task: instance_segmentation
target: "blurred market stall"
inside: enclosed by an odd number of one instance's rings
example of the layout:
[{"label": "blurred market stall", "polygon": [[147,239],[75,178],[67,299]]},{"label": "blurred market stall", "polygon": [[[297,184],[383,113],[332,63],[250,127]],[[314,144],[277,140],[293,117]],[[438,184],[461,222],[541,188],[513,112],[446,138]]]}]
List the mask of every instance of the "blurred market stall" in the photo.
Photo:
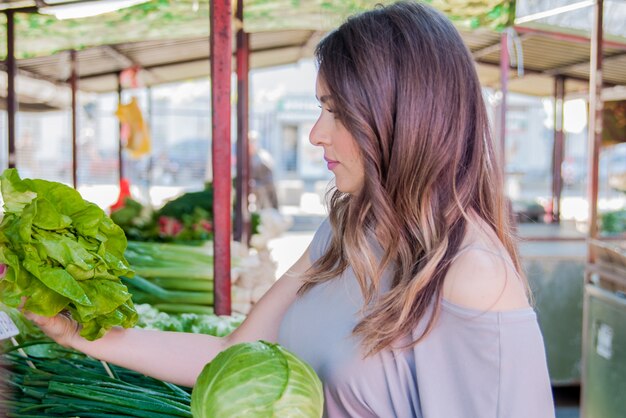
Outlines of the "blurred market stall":
[{"label": "blurred market stall", "polygon": [[[526,271],[535,289],[541,325],[544,332],[553,384],[575,385],[581,381],[581,345],[584,338],[595,338],[599,328],[583,333],[583,307],[584,271],[588,260],[593,271],[594,259],[588,259],[587,233],[567,228],[561,221],[561,197],[566,177],[562,170],[567,139],[564,124],[566,99],[590,97],[589,125],[592,141],[588,147],[591,160],[582,162],[581,177],[589,179],[589,237],[613,241],[625,239],[618,215],[607,218],[598,212],[598,155],[603,144],[622,142],[626,139],[619,117],[626,95],[626,4],[622,1],[575,1],[555,0],[542,2],[495,0],[482,2],[431,0],[431,4],[441,9],[456,22],[475,60],[482,85],[493,90],[498,111],[492,114],[504,161],[507,137],[511,130],[511,120],[507,118],[508,94],[513,92],[542,97],[552,97],[554,140],[551,150],[551,199],[545,206],[534,202],[513,202],[521,221],[534,220],[520,225],[521,249]],[[14,34],[15,63],[9,58],[3,63],[10,73],[47,83],[60,91],[66,90],[67,80],[73,80],[74,90],[99,93],[121,91],[131,75],[143,89],[169,82],[207,76],[210,72],[210,5],[207,0],[161,1],[141,1],[129,7],[91,17],[60,19],[44,13],[42,5],[54,9],[53,1],[8,1],[0,4],[9,18],[5,24]],[[235,52],[238,65],[238,156],[244,157],[247,115],[247,73],[249,69],[291,63],[310,56],[318,40],[349,14],[371,7],[380,1],[361,0],[339,1],[246,0],[228,12],[236,17],[228,20],[233,31],[241,29]],[[599,3],[601,7],[600,32],[588,19]],[[618,130],[602,140],[597,136],[603,126]],[[244,158],[238,158],[237,178],[245,178]],[[64,1],[65,5],[93,5],[104,1]],[[9,154],[0,156],[6,165],[15,160],[9,140]],[[238,207],[239,234],[246,217],[243,207]],[[231,89],[221,89],[222,100],[230,104]],[[230,223],[216,222],[215,230],[225,228],[230,237]],[[230,198],[217,200],[230,214]],[[230,113],[218,119],[230,129]],[[27,95],[17,88],[21,103],[27,103]],[[245,195],[244,182],[238,182],[240,197]],[[4,32],[0,31],[0,49],[5,43]],[[601,109],[605,100],[605,113],[595,113],[595,109]],[[16,84],[9,74],[8,89]],[[510,168],[509,179],[519,175]],[[16,111],[15,99],[7,107]],[[15,124],[9,123],[9,132],[15,131]]]}]

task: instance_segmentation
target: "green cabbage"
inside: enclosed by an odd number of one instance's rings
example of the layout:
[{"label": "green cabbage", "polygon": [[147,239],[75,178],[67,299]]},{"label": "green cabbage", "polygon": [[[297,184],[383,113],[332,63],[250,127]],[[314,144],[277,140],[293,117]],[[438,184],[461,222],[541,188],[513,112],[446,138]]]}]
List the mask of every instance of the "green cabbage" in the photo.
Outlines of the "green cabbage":
[{"label": "green cabbage", "polygon": [[129,327],[136,323],[137,315],[127,288],[120,282],[120,275],[128,276],[133,274],[124,256],[127,242],[123,232],[97,205],[83,200],[77,191],[61,183],[35,179],[21,179],[15,169],[7,169],[0,177],[2,195],[4,202],[4,216],[0,225],[0,262],[7,265],[6,275],[0,282],[0,300],[8,306],[17,307],[23,297],[27,298],[24,309],[45,316],[54,316],[66,308],[82,326],[81,335],[90,340],[101,337],[110,328],[117,325]]},{"label": "green cabbage", "polygon": [[223,351],[204,367],[193,389],[191,403],[193,417],[198,418],[283,418],[287,417],[318,418],[323,414],[323,398],[322,385],[318,377],[310,366],[279,345],[261,341],[257,342],[237,344]]}]

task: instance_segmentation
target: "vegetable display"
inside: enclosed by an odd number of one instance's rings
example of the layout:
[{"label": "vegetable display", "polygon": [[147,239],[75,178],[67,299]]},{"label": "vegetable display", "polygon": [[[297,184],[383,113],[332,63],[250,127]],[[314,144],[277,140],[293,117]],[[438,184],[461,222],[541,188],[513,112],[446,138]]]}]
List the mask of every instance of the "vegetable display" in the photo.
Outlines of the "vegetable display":
[{"label": "vegetable display", "polygon": [[193,389],[191,400],[191,409],[194,418],[218,417],[223,418],[281,418],[285,417],[320,418],[323,412],[323,395],[321,382],[311,367],[279,345],[261,341],[237,344],[223,351],[205,366]]},{"label": "vegetable display", "polygon": [[83,200],[78,192],[64,184],[36,179],[21,179],[15,169],[8,169],[0,177],[1,190],[4,203],[4,217],[0,225],[0,262],[7,265],[6,275],[0,282],[0,298],[7,306],[18,307],[22,298],[26,298],[25,309],[43,316],[53,316],[64,310],[69,311],[74,319],[82,325],[81,335],[90,340],[97,339],[113,326],[132,327],[138,319],[128,289],[120,280],[120,276],[132,276],[132,272],[124,256],[127,243],[124,233],[97,205]]},{"label": "vegetable display", "polygon": [[206,183],[204,190],[185,193],[175,199],[168,202],[161,208],[155,211],[128,197],[124,200],[124,204],[111,212],[111,219],[122,228],[129,240],[137,241],[191,243],[200,244],[207,240],[211,240],[213,236],[212,212],[213,192],[212,183]]},{"label": "vegetable display", "polygon": [[201,315],[193,313],[171,314],[161,312],[149,304],[137,304],[136,308],[139,315],[139,320],[136,326],[140,328],[182,332],[188,332],[198,334],[205,334],[220,337],[226,336],[236,329],[243,321],[245,316],[235,314],[231,316]]},{"label": "vegetable display", "polygon": [[[187,389],[151,378],[123,368],[110,365],[110,376],[101,362],[74,351],[67,350],[53,343],[39,343],[40,346],[49,346],[49,357],[36,357],[31,355],[28,360],[14,351],[4,354],[0,359],[8,365],[8,370],[0,374],[0,383],[12,390],[8,392],[0,392],[0,412],[5,408],[9,411],[7,416],[20,418],[49,417],[79,417],[83,418],[116,417],[168,418],[173,417],[191,417],[190,406],[190,395]],[[31,368],[27,362],[31,362],[37,368]]]},{"label": "vegetable display", "polygon": [[135,303],[146,303],[156,306],[159,310],[170,312],[213,314],[213,261],[212,248],[207,246],[193,246],[168,243],[143,242],[129,241],[125,255],[136,275],[131,279],[122,278],[123,283],[127,285]]},{"label": "vegetable display", "polygon": [[[156,242],[169,242],[190,245],[199,245],[213,239],[213,183],[207,182],[203,190],[186,192],[167,202],[160,208],[155,210],[148,205],[144,207],[142,203],[127,196],[122,199],[122,204],[111,207],[111,219],[123,229],[129,241]],[[258,233],[261,217],[260,213],[252,212],[250,216],[251,230],[252,235]]]}]

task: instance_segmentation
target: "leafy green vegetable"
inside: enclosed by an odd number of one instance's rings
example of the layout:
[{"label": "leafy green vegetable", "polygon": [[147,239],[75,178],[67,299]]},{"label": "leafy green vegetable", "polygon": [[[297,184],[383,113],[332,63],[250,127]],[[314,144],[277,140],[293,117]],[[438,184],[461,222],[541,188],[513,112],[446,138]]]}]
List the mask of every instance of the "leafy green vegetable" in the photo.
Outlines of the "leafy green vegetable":
[{"label": "leafy green vegetable", "polygon": [[212,306],[214,296],[212,291],[189,291],[167,290],[139,276],[135,276],[132,280],[123,280],[133,295],[135,302],[140,303],[175,303]]},{"label": "leafy green vegetable", "polygon": [[212,183],[208,182],[203,190],[195,192],[188,192],[166,203],[158,212],[158,216],[166,216],[181,220],[182,220],[184,215],[192,215],[197,208],[204,210],[208,219],[212,219],[213,191]]},{"label": "leafy green vegetable", "polygon": [[[0,364],[6,363],[9,367],[0,374],[0,386],[4,385],[14,391],[10,396],[0,390],[0,411],[7,412],[6,416],[19,417],[130,417],[158,418],[191,417],[190,406],[190,391],[184,388],[148,377],[136,372],[112,365],[108,365],[109,375],[101,362],[78,352],[65,349],[51,342],[23,344],[20,348],[28,349],[39,348],[31,351],[43,354],[39,355],[29,353],[29,358],[22,357],[15,348],[10,348],[8,352],[0,355]],[[35,365],[36,369],[30,368],[28,361]]]},{"label": "leafy green vegetable", "polygon": [[[124,205],[111,213],[111,219],[122,228],[129,241],[178,243],[189,245],[200,245],[213,239],[213,184],[209,181],[201,191],[187,192],[167,202],[159,209],[155,211],[151,208],[144,206],[139,202],[128,197],[124,201]],[[250,213],[251,234],[258,233],[261,220],[259,213]]]},{"label": "leafy green vegetable", "polygon": [[193,313],[171,314],[160,311],[148,304],[137,304],[136,308],[139,315],[139,320],[136,326],[141,328],[150,329],[155,329],[167,331],[188,332],[199,334],[204,334],[222,337],[228,335],[233,331],[241,324],[245,317],[242,315],[234,314],[231,316],[201,315]]},{"label": "leafy green vegetable", "polygon": [[237,344],[218,354],[202,371],[192,391],[191,408],[193,417],[198,418],[218,417],[227,418],[243,417],[250,418],[299,417],[306,418],[321,417],[323,412],[323,396],[321,382],[311,367],[279,345],[261,341]]},{"label": "leafy green vegetable", "polygon": [[128,240],[145,241],[155,241],[158,237],[158,229],[153,210],[149,207],[144,206],[139,202],[128,197],[124,201],[124,206],[112,211],[110,216],[114,223],[121,227],[125,234]]},{"label": "leafy green vegetable", "polygon": [[621,233],[626,232],[626,209],[608,212],[601,215],[601,227],[602,231],[613,234],[617,234]]},{"label": "leafy green vegetable", "polygon": [[21,179],[15,169],[8,169],[0,177],[1,189],[4,202],[4,217],[0,225],[0,262],[7,265],[6,275],[0,282],[0,299],[8,306],[17,307],[23,297],[27,298],[25,309],[44,316],[53,316],[65,309],[69,310],[74,318],[83,325],[81,335],[90,340],[97,339],[113,326],[131,327],[138,320],[128,289],[120,281],[119,276],[132,276],[132,272],[124,256],[127,242],[123,232],[97,205],[83,200],[77,191],[63,184],[36,179]]},{"label": "leafy green vegetable", "polygon": [[[136,274],[131,280],[122,279],[123,283],[127,286],[136,303],[163,304],[168,304],[165,310],[179,312],[212,312],[213,298],[213,261],[212,248],[208,246],[193,246],[168,243],[138,242],[129,241],[125,255]],[[238,261],[235,256],[232,260],[233,265],[237,265]]]}]

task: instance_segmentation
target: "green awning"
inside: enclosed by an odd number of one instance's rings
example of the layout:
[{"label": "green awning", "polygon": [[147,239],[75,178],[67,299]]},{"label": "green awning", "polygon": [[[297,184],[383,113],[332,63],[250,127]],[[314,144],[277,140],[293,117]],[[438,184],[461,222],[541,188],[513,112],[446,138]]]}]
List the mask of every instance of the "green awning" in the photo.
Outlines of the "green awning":
[{"label": "green awning", "polygon": [[460,29],[471,29],[486,28],[500,30],[513,25],[515,17],[515,0],[485,0],[481,1],[469,0],[426,0],[426,1],[445,13]]},{"label": "green awning", "polygon": [[[79,50],[94,46],[153,40],[180,39],[209,36],[209,0],[153,0],[148,2],[118,11],[93,17],[60,21],[48,15],[16,13],[16,55],[18,59],[50,55],[63,50],[75,49]],[[335,27],[351,14],[370,9],[377,4],[387,4],[391,1],[369,0],[244,0],[244,28],[250,33],[270,31],[299,29],[325,31]],[[484,27],[499,29],[511,24],[515,14],[514,0],[471,1],[467,0],[425,0],[444,12],[463,30]],[[0,55],[6,56],[6,18],[3,13],[0,17]]]}]

